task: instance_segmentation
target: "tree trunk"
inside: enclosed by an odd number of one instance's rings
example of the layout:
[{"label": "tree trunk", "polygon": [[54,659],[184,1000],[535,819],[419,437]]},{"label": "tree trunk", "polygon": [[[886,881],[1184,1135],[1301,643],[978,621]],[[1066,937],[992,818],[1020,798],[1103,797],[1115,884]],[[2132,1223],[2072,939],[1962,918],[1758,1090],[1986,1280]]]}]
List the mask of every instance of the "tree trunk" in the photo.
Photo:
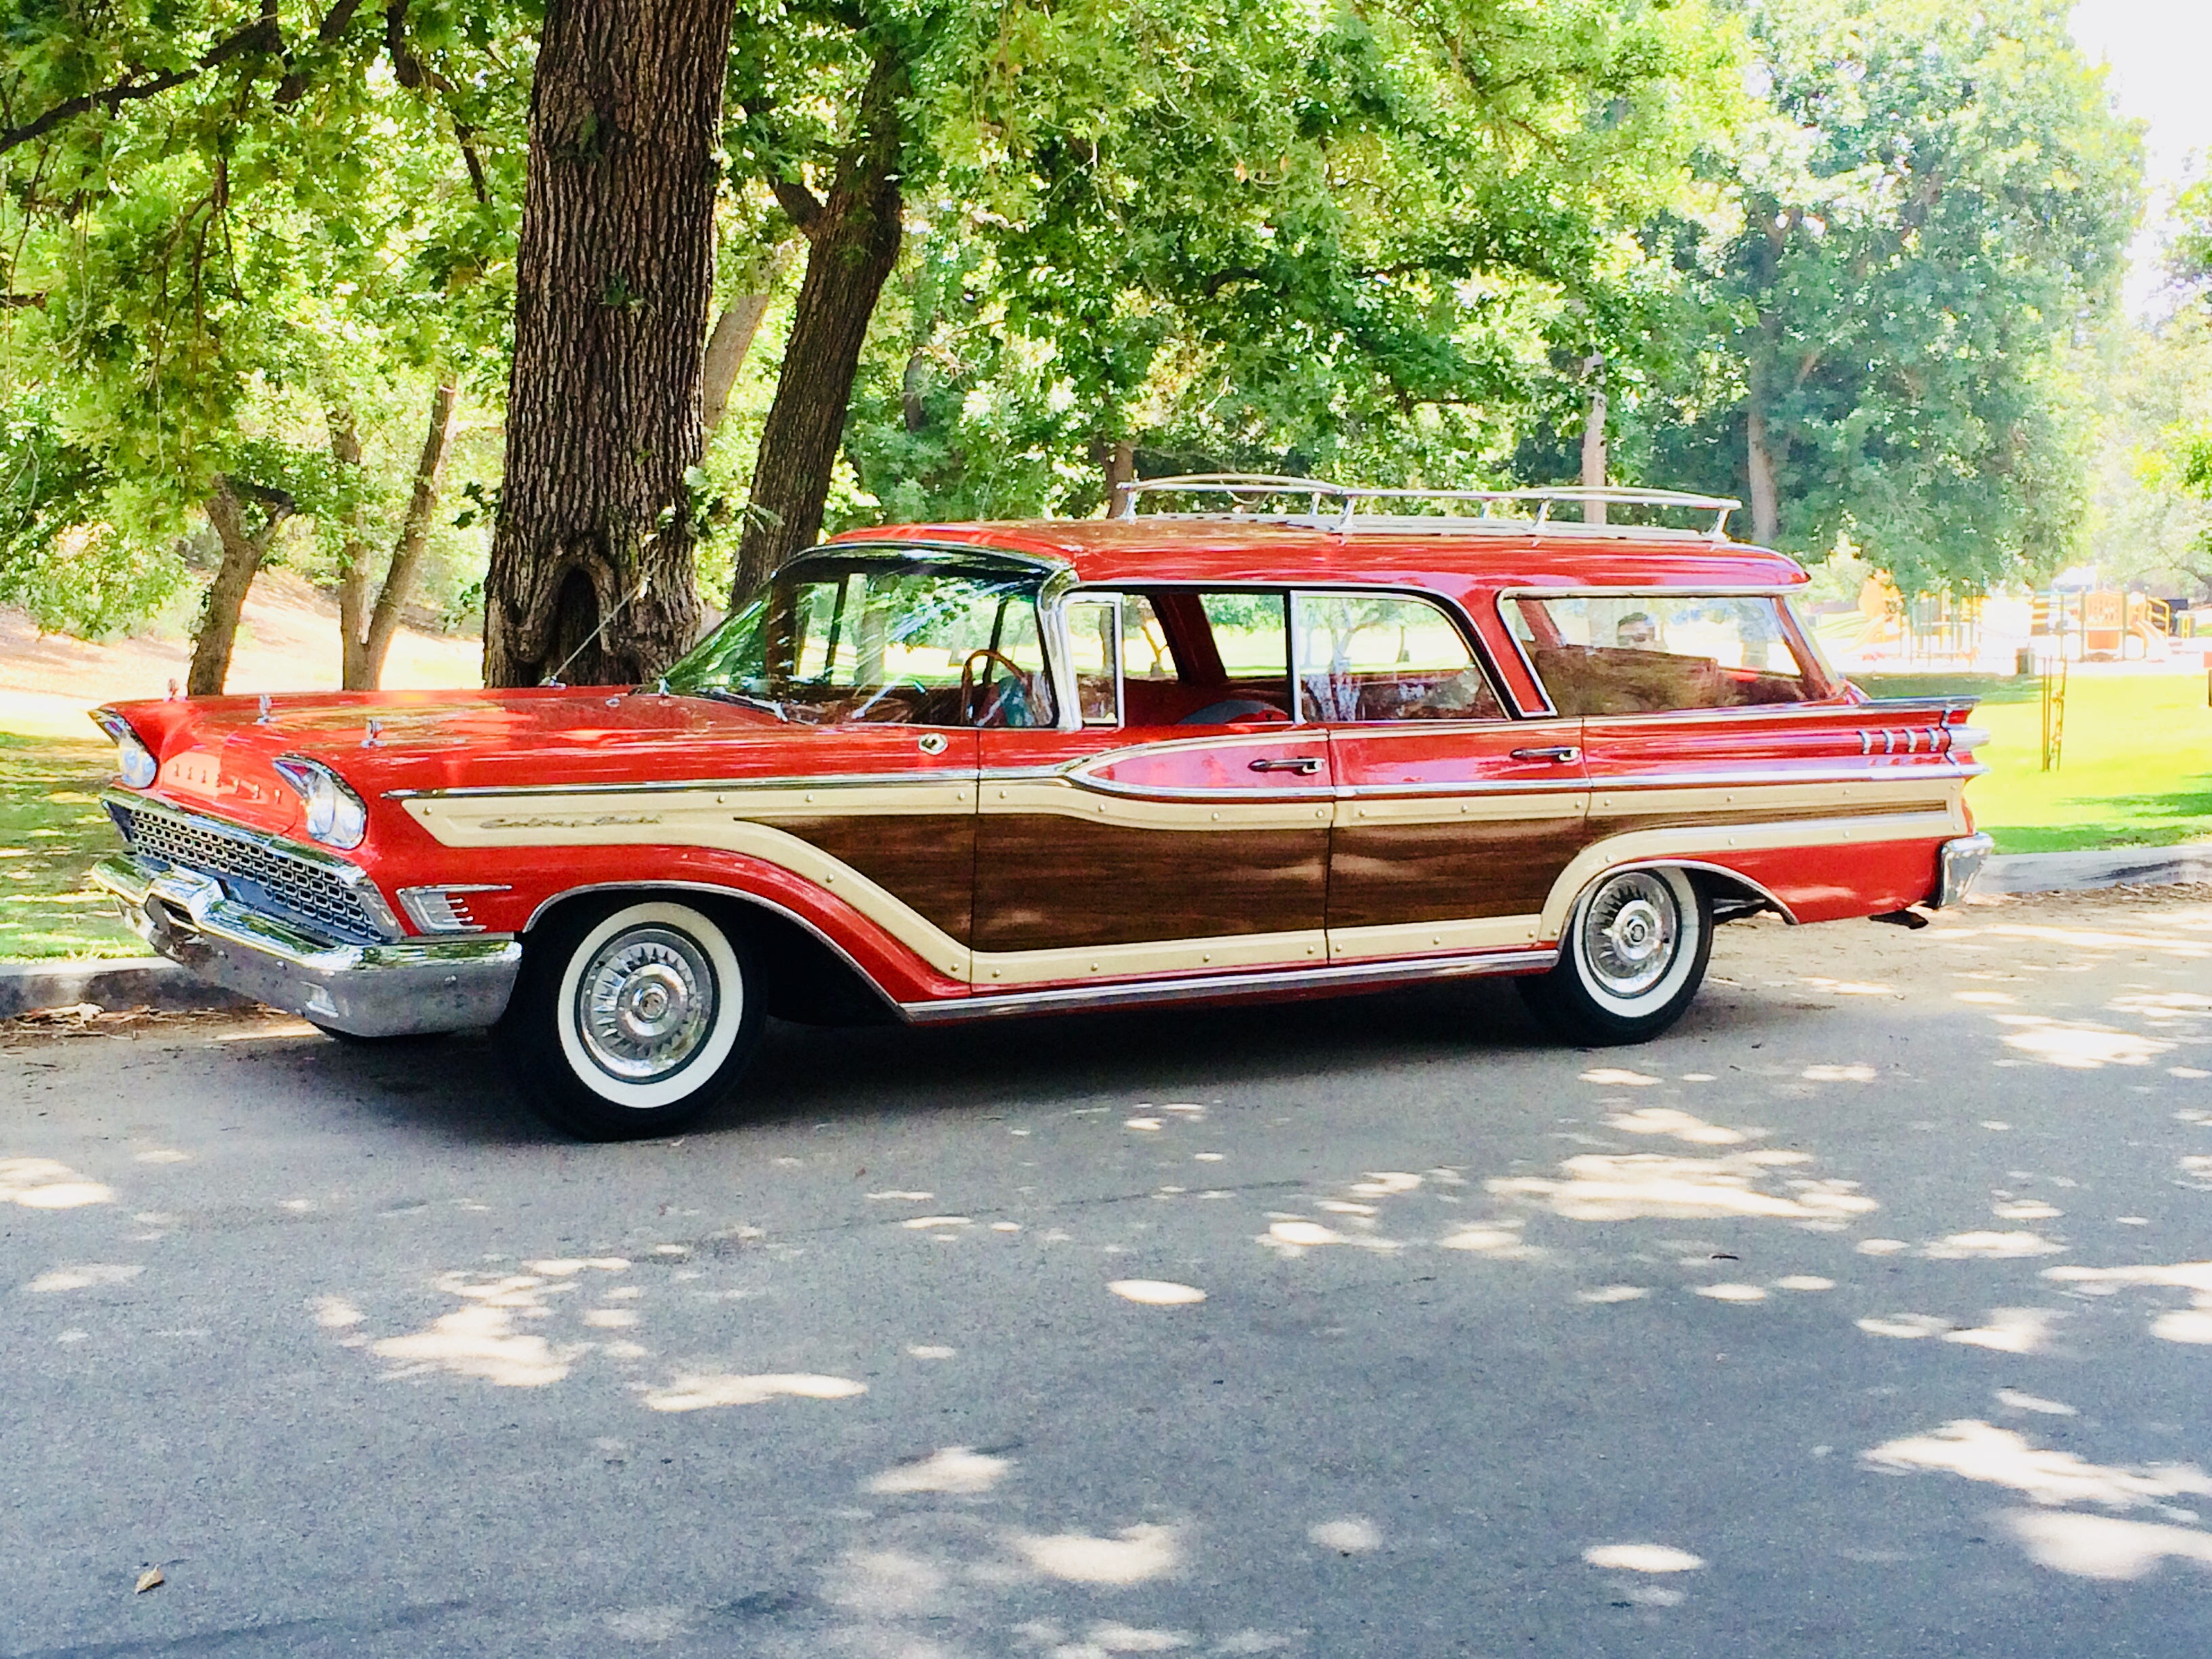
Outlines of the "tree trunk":
[{"label": "tree trunk", "polygon": [[453,442],[459,412],[455,385],[449,381],[438,386],[433,397],[428,431],[416,467],[409,503],[395,540],[390,564],[366,623],[348,625],[346,689],[374,690],[379,687],[386,657],[420,568],[441,489],[443,471]]},{"label": "tree trunk", "polygon": [[507,463],[486,583],[485,681],[489,685],[531,684],[553,676],[582,684],[647,679],[691,644],[699,621],[685,474],[701,456],[702,345],[713,286],[713,219],[732,0],[550,0],[543,26],[532,96],[527,180],[518,249],[515,340],[507,418]]},{"label": "tree trunk", "polygon": [[900,156],[902,135],[897,102],[907,87],[904,63],[886,46],[875,61],[862,96],[854,143],[840,159],[828,198],[818,203],[800,185],[778,180],[777,196],[810,244],[775,399],[764,425],[732,586],[733,609],[760,586],[776,566],[817,540],[862,346],[878,297],[895,265],[901,239]]},{"label": "tree trunk", "polygon": [[1133,443],[1126,440],[1116,440],[1104,447],[1105,517],[1116,517],[1121,512],[1123,487],[1136,481]]},{"label": "tree trunk", "polygon": [[[257,572],[282,526],[295,509],[292,499],[282,491],[238,485],[224,477],[205,506],[206,514],[222,545],[222,558],[207,597],[186,680],[187,696],[218,696],[223,692],[243,605]],[[241,490],[261,501],[269,516],[259,531],[248,532],[239,495]]]},{"label": "tree trunk", "polygon": [[1747,459],[1754,543],[1771,548],[1778,537],[1778,503],[1766,413],[1762,390],[1754,380],[1748,406],[1747,425]]},{"label": "tree trunk", "polygon": [[[341,685],[349,690],[362,687],[362,642],[368,603],[368,556],[363,507],[358,503],[349,519],[338,557],[338,595],[342,656]],[[362,460],[362,450],[351,415],[334,410],[331,421],[332,453],[343,468],[360,469]]]},{"label": "tree trunk", "polygon": [[[1581,457],[1581,481],[1583,488],[1603,489],[1607,480],[1607,422],[1608,407],[1603,357],[1595,355],[1585,361],[1585,374],[1593,380],[1589,406],[1583,437]],[[1587,524],[1603,525],[1607,522],[1607,506],[1603,501],[1589,501],[1584,506],[1584,520]]]},{"label": "tree trunk", "polygon": [[787,261],[788,246],[780,247],[761,269],[751,290],[737,295],[721,312],[708,338],[702,369],[702,428],[709,435],[718,428],[726,411],[727,402]]}]

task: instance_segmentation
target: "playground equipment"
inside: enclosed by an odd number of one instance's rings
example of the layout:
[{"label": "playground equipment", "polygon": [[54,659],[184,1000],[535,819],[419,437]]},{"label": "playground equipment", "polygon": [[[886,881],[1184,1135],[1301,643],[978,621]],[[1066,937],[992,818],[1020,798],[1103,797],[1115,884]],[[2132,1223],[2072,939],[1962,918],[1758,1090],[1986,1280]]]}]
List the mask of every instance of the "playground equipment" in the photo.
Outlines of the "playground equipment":
[{"label": "playground equipment", "polygon": [[2117,591],[2069,591],[2053,589],[2034,595],[2030,635],[2056,641],[2055,656],[2079,660],[2159,659],[2167,655],[2173,615],[2167,602],[2146,594]]}]

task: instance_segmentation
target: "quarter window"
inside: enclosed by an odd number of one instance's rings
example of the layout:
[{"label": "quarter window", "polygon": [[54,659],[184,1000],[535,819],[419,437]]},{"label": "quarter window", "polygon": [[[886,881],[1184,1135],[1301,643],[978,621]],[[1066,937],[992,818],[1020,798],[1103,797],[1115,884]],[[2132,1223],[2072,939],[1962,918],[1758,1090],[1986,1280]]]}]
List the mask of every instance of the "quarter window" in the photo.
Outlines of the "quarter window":
[{"label": "quarter window", "polygon": [[1299,593],[1295,609],[1301,713],[1307,718],[1340,722],[1503,719],[1504,712],[1459,629],[1446,613],[1428,601],[1389,594]]},{"label": "quarter window", "polygon": [[1506,605],[1505,614],[1554,707],[1561,715],[1601,715],[1800,702],[1817,695],[1792,648],[1778,598],[1654,593],[1514,599]]}]

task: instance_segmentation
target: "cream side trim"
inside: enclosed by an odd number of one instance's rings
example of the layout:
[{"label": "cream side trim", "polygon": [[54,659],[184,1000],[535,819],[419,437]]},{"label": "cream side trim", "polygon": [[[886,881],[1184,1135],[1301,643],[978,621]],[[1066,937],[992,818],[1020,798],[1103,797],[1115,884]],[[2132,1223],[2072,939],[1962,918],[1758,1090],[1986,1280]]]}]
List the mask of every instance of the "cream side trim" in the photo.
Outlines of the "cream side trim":
[{"label": "cream side trim", "polygon": [[1764,812],[1878,804],[1902,810],[1942,808],[1961,798],[1966,779],[1942,774],[1928,776],[1751,786],[1708,786],[1695,787],[1595,788],[1589,801],[1591,817],[1686,812],[1735,813],[1750,817]]},{"label": "cream side trim", "polygon": [[977,988],[1170,974],[1181,972],[1283,966],[1313,966],[1328,960],[1328,934],[1318,929],[1141,943],[1087,948],[972,953]]},{"label": "cream side trim", "polygon": [[1560,938],[1571,907],[1585,886],[1604,870],[1620,865],[1677,858],[1724,861],[1727,852],[1821,847],[1939,838],[1967,833],[1962,805],[1956,799],[1944,810],[1833,819],[1807,819],[1782,823],[1695,826],[1635,831],[1595,842],[1576,856],[1557,878],[1540,915],[1540,937],[1549,941]]},{"label": "cream side trim", "polygon": [[1547,793],[1481,793],[1477,786],[1465,786],[1461,793],[1399,797],[1355,797],[1337,801],[1334,822],[1339,827],[1436,823],[1452,822],[1493,822],[1524,819],[1549,821],[1578,819],[1583,817],[1588,792],[1582,790]]},{"label": "cream side trim", "polygon": [[1534,945],[1538,939],[1541,917],[1528,915],[1330,929],[1328,933],[1330,961],[1338,962],[1461,951],[1513,949]]},{"label": "cream side trim", "polygon": [[937,970],[965,980],[972,974],[971,951],[860,872],[785,830],[738,817],[712,798],[656,795],[626,802],[602,798],[588,811],[548,810],[541,798],[514,802],[476,796],[464,801],[410,799],[402,804],[443,845],[471,848],[659,845],[694,846],[752,856],[820,885],[890,934]]}]

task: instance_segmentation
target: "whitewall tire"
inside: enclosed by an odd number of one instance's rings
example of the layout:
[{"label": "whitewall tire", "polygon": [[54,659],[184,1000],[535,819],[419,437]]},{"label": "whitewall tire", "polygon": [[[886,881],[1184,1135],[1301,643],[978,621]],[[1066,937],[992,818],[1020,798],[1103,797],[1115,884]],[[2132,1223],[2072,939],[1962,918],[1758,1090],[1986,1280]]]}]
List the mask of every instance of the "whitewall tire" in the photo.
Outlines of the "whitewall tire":
[{"label": "whitewall tire", "polygon": [[1519,981],[1523,995],[1547,1024],[1567,1039],[1589,1046],[1639,1042],[1659,1034],[1677,1021],[1696,994],[1709,963],[1713,927],[1710,899],[1684,870],[1658,866],[1611,872],[1592,884],[1576,902],[1560,943],[1560,960],[1549,973]]},{"label": "whitewall tire", "polygon": [[728,1097],[757,1044],[763,1016],[744,940],[707,907],[652,895],[611,895],[567,905],[525,939],[523,970],[499,1036],[518,1081],[539,1110],[556,1125],[589,1139],[617,1139],[668,1133]]}]

